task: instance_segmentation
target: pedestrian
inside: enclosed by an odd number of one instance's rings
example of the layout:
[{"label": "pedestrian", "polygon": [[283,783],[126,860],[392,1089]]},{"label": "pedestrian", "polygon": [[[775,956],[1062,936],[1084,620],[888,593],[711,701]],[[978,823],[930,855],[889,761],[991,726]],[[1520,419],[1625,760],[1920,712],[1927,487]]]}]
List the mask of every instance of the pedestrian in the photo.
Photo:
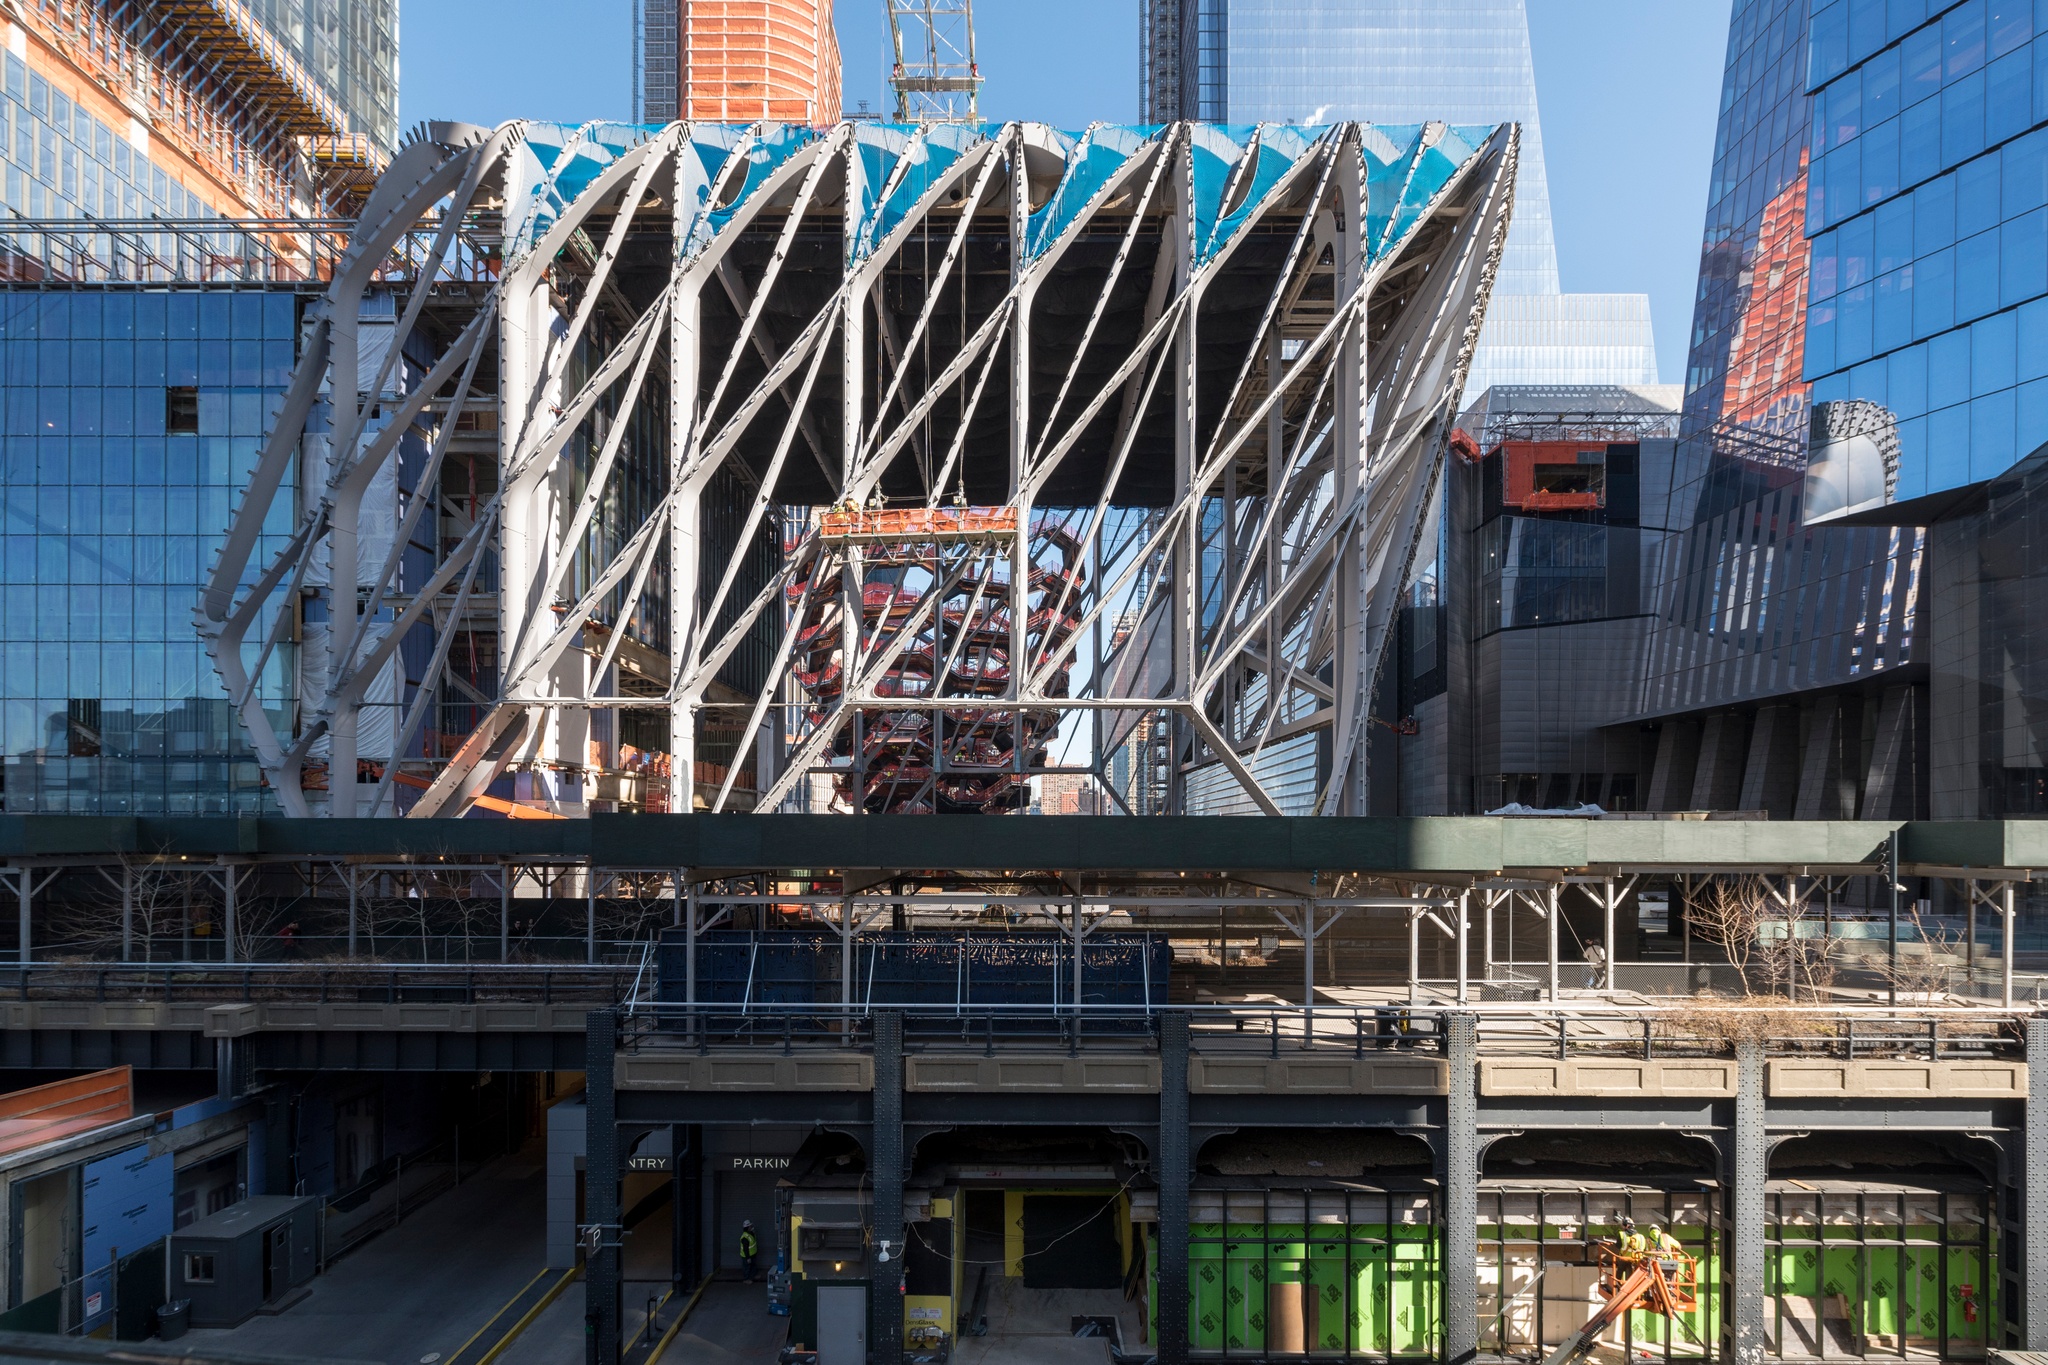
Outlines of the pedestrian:
[{"label": "pedestrian", "polygon": [[1607,961],[1605,949],[1598,940],[1588,943],[1584,951],[1584,959],[1588,965],[1591,988],[1597,990],[1605,990],[1607,986]]},{"label": "pedestrian", "polygon": [[759,1245],[752,1220],[743,1220],[739,1237],[739,1253],[745,1281],[751,1284],[757,1282],[757,1262]]}]

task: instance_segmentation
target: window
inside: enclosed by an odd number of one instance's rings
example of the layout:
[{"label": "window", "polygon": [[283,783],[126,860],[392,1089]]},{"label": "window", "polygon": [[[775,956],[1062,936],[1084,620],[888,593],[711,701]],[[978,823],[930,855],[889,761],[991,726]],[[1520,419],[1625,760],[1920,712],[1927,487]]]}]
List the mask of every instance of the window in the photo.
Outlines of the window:
[{"label": "window", "polygon": [[165,431],[172,434],[197,434],[199,427],[199,406],[196,386],[171,386],[166,389]]},{"label": "window", "polygon": [[211,1284],[215,1282],[215,1255],[208,1253],[187,1253],[184,1259],[184,1281],[189,1284]]}]

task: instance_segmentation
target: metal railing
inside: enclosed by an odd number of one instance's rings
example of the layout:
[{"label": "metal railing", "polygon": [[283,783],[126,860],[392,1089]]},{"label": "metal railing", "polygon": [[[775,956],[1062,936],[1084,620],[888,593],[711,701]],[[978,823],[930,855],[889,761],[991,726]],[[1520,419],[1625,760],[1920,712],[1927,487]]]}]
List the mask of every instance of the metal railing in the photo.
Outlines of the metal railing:
[{"label": "metal railing", "polygon": [[322,1003],[498,1003],[585,1004],[597,1009],[627,1002],[636,970],[635,965],[499,965],[449,966],[335,962],[299,964],[227,964],[217,963],[125,964],[53,962],[0,969],[0,999],[117,1002],[214,1003],[267,1002]]},{"label": "metal railing", "polygon": [[[1694,1058],[1732,1056],[1738,1038],[1756,1038],[1769,1054],[1847,1058],[2018,1059],[2025,1054],[2022,1016],[1959,1006],[1910,1011],[1748,1005],[1718,1000],[1706,1011],[1685,1006],[1616,1008],[1487,1005],[1476,1010],[1481,1054],[1550,1057]],[[629,1052],[755,1049],[786,1053],[818,1048],[870,1050],[875,1016],[888,1010],[901,1016],[906,1052],[1157,1052],[1162,1010],[1115,1006],[990,1005],[938,1006],[758,1002],[750,1005],[649,1001],[634,1004],[622,1013],[622,1047]],[[1310,1051],[1322,1056],[1444,1052],[1444,1016],[1457,1011],[1443,1006],[1321,1007],[1211,1004],[1169,1007],[1189,1017],[1191,1053],[1199,1056],[1278,1057]]]},{"label": "metal railing", "polygon": [[[326,284],[347,250],[356,223],[349,219],[172,218],[106,219],[92,217],[31,219],[15,217],[0,222],[0,282],[15,284]],[[441,284],[490,284],[502,268],[500,224],[482,219],[465,225],[432,275]],[[426,224],[403,235],[376,269],[376,279],[387,283],[420,280],[431,256],[438,225]]]}]

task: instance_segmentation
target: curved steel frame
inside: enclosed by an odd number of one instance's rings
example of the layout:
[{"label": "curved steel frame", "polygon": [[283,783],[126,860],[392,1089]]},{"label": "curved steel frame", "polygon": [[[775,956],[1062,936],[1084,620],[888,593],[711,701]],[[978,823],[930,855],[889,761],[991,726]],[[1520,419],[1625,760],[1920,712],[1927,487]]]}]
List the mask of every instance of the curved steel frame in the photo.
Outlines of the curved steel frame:
[{"label": "curved steel frame", "polygon": [[[495,553],[502,684],[484,720],[411,807],[412,815],[461,815],[508,764],[581,764],[591,709],[659,706],[672,717],[671,809],[729,806],[735,774],[699,793],[693,759],[708,690],[747,630],[766,620],[778,644],[770,683],[748,705],[740,752],[759,754],[757,809],[776,809],[815,772],[834,770],[835,736],[875,711],[943,713],[947,700],[878,691],[969,564],[1006,567],[1015,661],[996,705],[1092,717],[1095,771],[1143,715],[1164,718],[1179,774],[1220,762],[1259,810],[1281,810],[1258,769],[1270,745],[1317,731],[1326,735],[1314,811],[1363,814],[1368,711],[1508,229],[1518,145],[1516,127],[1100,127],[1065,135],[1041,126],[513,125],[433,125],[402,150],[378,184],[304,336],[303,356],[203,597],[199,628],[286,813],[392,814],[399,753],[418,735],[482,564]],[[848,631],[843,684],[831,706],[807,710],[792,673],[805,605],[787,590],[837,573],[850,587],[870,580],[860,545],[808,535],[722,632],[738,573],[699,582],[703,498],[745,436],[760,442],[742,543],[769,521],[791,450],[807,445],[844,507],[869,507],[917,461],[928,508],[956,486],[1003,487],[1015,534],[934,556],[918,605],[884,631]],[[400,360],[434,288],[410,289],[374,380],[361,374],[360,302],[395,243],[437,230],[422,282],[434,281],[467,226],[501,215],[504,261],[473,317],[432,359]],[[431,490],[462,413],[495,407],[500,481],[457,537],[414,531],[437,498],[402,499],[396,527],[365,536],[362,500],[409,430],[431,433],[420,489]],[[963,243],[994,224],[1007,228],[1008,290],[961,320],[962,345],[943,366],[911,364],[942,289],[901,315],[883,306],[884,272],[916,240],[965,299]],[[1105,472],[1090,503],[1058,510],[1089,568],[1073,631],[1031,653],[1027,633],[1032,526],[1045,524],[1047,486],[1084,445]],[[630,424],[592,416],[634,408],[657,361],[667,365],[668,482],[652,512],[595,563],[585,553]],[[619,631],[593,649],[583,628],[619,596],[641,605],[666,553],[669,685],[658,697],[618,696]],[[1200,392],[1219,359],[1202,305],[1254,234],[1285,245],[1223,397]],[[1058,389],[1034,388],[1035,305],[1048,284],[1074,285],[1063,259],[1084,236],[1117,244],[1083,325],[1039,344],[1068,357]],[[839,229],[841,277],[792,338],[774,341],[763,318],[802,227]],[[301,595],[347,604],[301,661],[297,733],[279,733],[250,682],[291,627]],[[601,348],[590,322],[630,232],[671,240],[667,285]],[[435,628],[433,657],[387,753],[361,753],[364,700],[409,630]],[[1118,516],[1117,491],[1146,425],[1171,432],[1171,494],[1135,520]],[[297,455],[303,507],[284,553],[256,567],[257,535],[285,491]],[[970,442],[968,424],[998,367],[1008,367],[1007,443]],[[1136,341],[1105,359],[1100,330],[1150,264]],[[727,355],[708,354],[699,334],[709,290],[733,300],[740,336]],[[820,435],[815,387],[830,355],[861,358],[837,366],[839,431]],[[551,291],[550,265],[573,248],[588,277],[575,302]],[[400,558],[433,540],[431,572],[399,582]],[[747,235],[773,250],[743,273],[732,250]],[[305,771],[323,756],[330,793],[317,807]],[[579,432],[593,455],[579,476],[563,455]],[[479,390],[479,365],[495,351],[495,395]]]}]

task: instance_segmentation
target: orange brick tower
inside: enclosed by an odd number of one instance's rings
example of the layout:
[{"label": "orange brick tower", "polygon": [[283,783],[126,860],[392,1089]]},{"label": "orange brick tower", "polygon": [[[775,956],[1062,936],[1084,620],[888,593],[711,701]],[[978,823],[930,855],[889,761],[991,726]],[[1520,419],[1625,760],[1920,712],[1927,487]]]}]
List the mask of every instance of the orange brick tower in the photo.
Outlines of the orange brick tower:
[{"label": "orange brick tower", "polygon": [[770,121],[816,124],[836,123],[841,113],[841,68],[830,0],[647,0],[641,16],[640,117],[650,123],[680,118],[722,122]]}]

